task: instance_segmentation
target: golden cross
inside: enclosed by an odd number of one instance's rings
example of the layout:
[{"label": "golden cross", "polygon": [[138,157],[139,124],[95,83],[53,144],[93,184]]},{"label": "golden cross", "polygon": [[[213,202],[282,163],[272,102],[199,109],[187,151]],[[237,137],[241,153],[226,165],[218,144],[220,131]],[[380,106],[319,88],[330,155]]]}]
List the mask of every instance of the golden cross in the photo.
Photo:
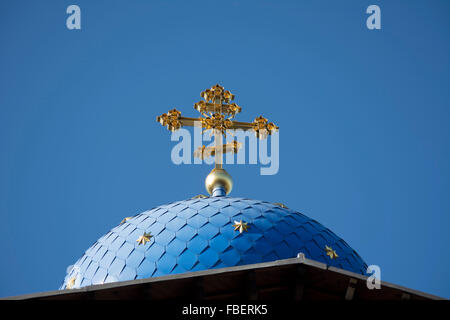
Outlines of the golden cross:
[{"label": "golden cross", "polygon": [[191,126],[200,125],[204,131],[210,131],[214,132],[215,147],[209,147],[202,146],[194,152],[194,156],[202,159],[211,156],[215,156],[215,169],[222,169],[223,153],[232,152],[236,153],[241,145],[235,141],[224,145],[222,141],[222,136],[226,136],[227,130],[233,130],[240,129],[245,131],[250,130],[254,131],[257,137],[261,139],[265,138],[279,129],[274,123],[269,123],[267,119],[261,116],[257,117],[252,123],[246,122],[240,122],[233,120],[237,113],[241,112],[242,108],[235,103],[231,103],[235,97],[231,92],[217,84],[211,88],[201,92],[200,96],[204,99],[194,104],[194,108],[203,116],[198,118],[193,118],[181,116],[181,112],[175,109],[168,112],[157,117],[157,121],[171,131],[175,131],[184,126]]}]

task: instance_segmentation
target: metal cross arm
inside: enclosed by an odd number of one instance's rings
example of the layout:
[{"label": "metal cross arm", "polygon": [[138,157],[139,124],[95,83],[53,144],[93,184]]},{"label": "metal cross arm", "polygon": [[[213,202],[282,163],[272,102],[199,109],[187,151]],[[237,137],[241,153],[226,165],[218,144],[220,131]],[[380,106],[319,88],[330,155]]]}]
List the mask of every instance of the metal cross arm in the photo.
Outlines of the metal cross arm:
[{"label": "metal cross arm", "polygon": [[198,118],[188,117],[181,116],[181,112],[175,109],[173,109],[168,112],[157,117],[157,121],[161,123],[161,125],[166,126],[169,131],[176,131],[182,127],[189,126],[189,127],[200,126],[206,130],[218,130],[225,136],[227,130],[236,130],[240,129],[244,131],[253,130],[258,138],[265,138],[267,134],[271,134],[279,129],[274,123],[268,123],[267,119],[261,116],[256,118],[253,123],[234,121],[226,118],[221,114],[217,113]]}]

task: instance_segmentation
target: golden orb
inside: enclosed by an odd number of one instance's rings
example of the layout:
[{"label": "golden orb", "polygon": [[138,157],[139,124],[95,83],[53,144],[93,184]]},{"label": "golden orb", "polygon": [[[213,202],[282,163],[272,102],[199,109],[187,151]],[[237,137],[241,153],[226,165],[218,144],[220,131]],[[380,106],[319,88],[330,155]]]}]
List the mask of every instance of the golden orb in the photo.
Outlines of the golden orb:
[{"label": "golden orb", "polygon": [[214,168],[205,179],[205,187],[208,193],[211,195],[213,194],[213,190],[218,187],[223,187],[227,195],[231,192],[233,184],[232,178],[231,177],[227,172],[226,170],[222,169]]}]

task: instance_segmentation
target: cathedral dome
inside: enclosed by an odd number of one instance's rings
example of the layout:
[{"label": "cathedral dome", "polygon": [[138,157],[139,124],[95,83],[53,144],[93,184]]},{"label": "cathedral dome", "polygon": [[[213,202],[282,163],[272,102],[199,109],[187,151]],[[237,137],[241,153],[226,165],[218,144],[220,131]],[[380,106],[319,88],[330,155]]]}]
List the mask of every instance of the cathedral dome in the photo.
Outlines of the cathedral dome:
[{"label": "cathedral dome", "polygon": [[61,288],[77,288],[97,284],[145,278],[210,269],[236,266],[296,257],[298,253],[303,253],[305,257],[332,266],[360,274],[365,274],[367,266],[358,254],[343,240],[321,224],[314,220],[281,204],[273,204],[268,202],[234,197],[217,196],[196,198],[175,202],[155,208],[125,219],[117,226],[97,240],[74,265],[69,268]]}]

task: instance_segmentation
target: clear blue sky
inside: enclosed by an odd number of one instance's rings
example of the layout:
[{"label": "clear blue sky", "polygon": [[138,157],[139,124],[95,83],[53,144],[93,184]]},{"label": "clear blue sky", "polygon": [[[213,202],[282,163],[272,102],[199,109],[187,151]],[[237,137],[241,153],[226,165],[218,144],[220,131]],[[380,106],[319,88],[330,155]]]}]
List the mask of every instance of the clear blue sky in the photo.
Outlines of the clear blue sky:
[{"label": "clear blue sky", "polygon": [[[450,298],[450,92],[450,2],[433,0],[347,1],[179,1],[107,0],[41,1],[6,0],[0,2],[0,222],[0,297],[57,289],[65,275],[66,267],[74,263],[92,243],[126,217],[168,202],[189,198],[204,191],[204,179],[211,167],[206,165],[176,166],[170,162],[171,135],[155,121],[156,116],[176,106],[187,116],[197,116],[191,105],[199,100],[199,92],[219,82],[236,94],[236,102],[244,108],[237,120],[250,121],[261,113],[280,126],[280,172],[274,176],[259,176],[259,165],[228,166],[236,184],[231,195],[283,203],[321,222],[347,241],[368,263],[380,265],[382,280]],[[66,29],[66,7],[71,4],[80,5],[82,13],[82,30]],[[373,31],[366,29],[366,9],[372,3],[381,7],[382,29]]]}]

